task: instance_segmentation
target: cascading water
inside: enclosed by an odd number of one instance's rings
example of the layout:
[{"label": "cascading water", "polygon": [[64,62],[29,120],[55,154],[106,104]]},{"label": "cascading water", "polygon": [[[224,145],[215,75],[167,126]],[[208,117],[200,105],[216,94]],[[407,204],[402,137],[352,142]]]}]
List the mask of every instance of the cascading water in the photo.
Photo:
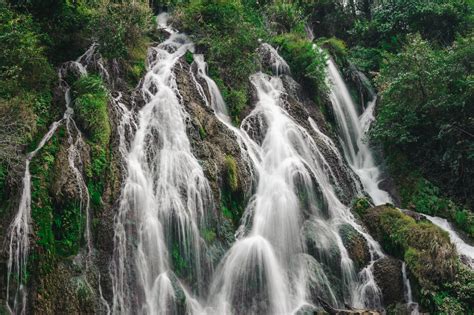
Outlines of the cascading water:
[{"label": "cascading water", "polygon": [[379,184],[381,180],[381,171],[376,163],[372,152],[368,144],[365,140],[366,133],[374,119],[373,113],[375,108],[376,100],[376,95],[372,92],[372,98],[362,115],[358,114],[357,106],[352,99],[348,89],[339,72],[333,60],[330,58],[327,62],[327,69],[330,88],[330,98],[338,127],[344,154],[348,163],[360,179],[365,191],[368,193],[375,205],[383,204],[391,201],[390,195],[385,191],[379,188]]},{"label": "cascading water", "polygon": [[[252,148],[250,156],[258,174],[257,191],[249,203],[244,217],[251,217],[251,226],[239,229],[237,241],[229,251],[215,274],[208,301],[209,312],[217,314],[238,313],[264,313],[287,314],[313,302],[308,299],[308,287],[316,286],[321,296],[335,305],[342,305],[343,301],[361,307],[365,306],[380,307],[379,291],[374,281],[369,267],[357,274],[338,233],[341,224],[349,224],[366,237],[374,258],[383,256],[378,245],[355,223],[348,209],[337,198],[324,171],[330,167],[305,129],[296,124],[282,106],[283,84],[277,73],[286,73],[284,60],[272,49],[272,67],[277,75],[272,77],[259,73],[252,76],[251,81],[256,88],[259,99],[255,109],[244,121],[240,130],[227,123],[229,119],[221,108],[226,107],[215,84],[205,73],[205,65],[202,56],[195,56],[195,61],[198,65],[198,75],[206,82],[211,101],[207,100],[204,88],[194,79],[198,90],[207,104],[212,106],[217,116],[244,141],[247,148]],[[324,251],[333,245],[341,256],[339,263],[344,277],[345,296],[339,301],[334,292],[335,288],[328,278],[322,264],[305,252],[305,238],[300,232],[305,223],[322,228],[317,237],[325,240],[321,242],[322,256],[329,253]],[[252,140],[248,133],[255,123],[262,123],[267,126],[261,146]],[[301,195],[306,195],[306,202],[301,202]],[[223,103],[216,106],[216,100]]]},{"label": "cascading water", "polygon": [[406,267],[406,265],[404,261],[402,264],[402,273],[404,286],[405,298],[408,310],[410,311],[411,315],[418,315],[419,313],[419,309],[418,304],[413,301],[412,291],[410,282],[407,276]]},{"label": "cascading water", "polygon": [[[29,167],[31,161],[42,147],[49,141],[62,122],[63,118],[51,125],[49,130],[41,140],[36,149],[27,155],[25,166],[25,172],[23,178],[23,188],[18,211],[9,228],[9,256],[7,266],[7,298],[6,298],[8,310],[13,314],[26,314],[27,290],[26,284],[27,280],[27,261],[29,253],[30,241],[29,239],[31,231],[31,177]],[[15,277],[17,287],[13,299],[13,304],[10,304],[10,288],[12,277]]]},{"label": "cascading water", "polygon": [[[7,308],[11,313],[18,314],[26,314],[27,290],[26,286],[27,278],[27,263],[30,245],[31,223],[31,177],[29,167],[31,161],[43,147],[51,138],[59,127],[64,123],[66,127],[68,138],[68,164],[74,175],[78,187],[81,214],[85,212],[86,218],[86,224],[84,233],[87,249],[87,256],[89,256],[92,250],[92,245],[90,229],[89,198],[89,194],[81,172],[78,167],[82,168],[82,163],[80,153],[80,147],[83,143],[81,134],[72,117],[73,111],[71,105],[70,88],[63,79],[67,71],[72,68],[80,75],[87,75],[86,66],[89,62],[97,45],[92,45],[87,51],[76,60],[65,64],[59,71],[59,80],[65,96],[66,109],[62,118],[51,125],[48,131],[43,137],[34,151],[30,152],[27,156],[25,163],[25,171],[22,182],[23,186],[20,202],[17,213],[10,226],[8,235],[9,241],[9,256],[7,266]],[[16,287],[14,296],[10,298],[10,292],[11,280],[15,277]]]},{"label": "cascading water", "polygon": [[[360,179],[364,189],[368,194],[376,205],[392,202],[390,195],[379,187],[382,173],[375,161],[373,154],[365,138],[366,134],[375,118],[374,113],[377,97],[366,77],[361,73],[359,73],[360,78],[367,87],[372,98],[364,109],[362,115],[358,115],[356,105],[351,96],[346,85],[341,76],[333,60],[329,58],[327,62],[328,78],[330,89],[330,98],[338,126],[341,142],[346,159],[351,167]],[[418,304],[413,302],[410,283],[406,275],[405,265],[403,262],[403,268],[402,272],[404,277],[405,291],[407,305],[412,315],[418,314]],[[372,268],[374,262],[373,259],[368,268]]]},{"label": "cascading water", "polygon": [[[186,134],[186,122],[188,116],[185,110],[177,87],[173,70],[180,57],[194,47],[185,35],[177,34],[162,21],[167,16],[161,15],[158,20],[171,35],[168,39],[150,51],[148,60],[149,68],[142,85],[142,93],[147,103],[138,114],[138,127],[126,158],[127,168],[127,177],[124,184],[118,213],[115,219],[114,255],[111,270],[113,289],[113,299],[112,312],[126,314],[136,312],[146,314],[163,314],[177,312],[176,286],[188,296],[187,290],[176,277],[172,269],[172,261],[181,258],[185,262],[189,262],[188,282],[196,286],[192,289],[198,296],[204,293],[205,274],[203,269],[208,267],[205,244],[200,235],[200,228],[204,227],[209,210],[213,208],[210,188],[201,167],[191,151],[191,146]],[[186,300],[187,308],[191,308],[198,303],[189,296]]]},{"label": "cascading water", "polygon": [[445,219],[433,216],[428,216],[430,215],[423,214],[426,218],[434,224],[448,233],[450,237],[451,241],[456,247],[458,254],[464,256],[466,262],[470,267],[470,268],[474,269],[474,246],[467,244],[458,234],[453,228],[449,222]]}]

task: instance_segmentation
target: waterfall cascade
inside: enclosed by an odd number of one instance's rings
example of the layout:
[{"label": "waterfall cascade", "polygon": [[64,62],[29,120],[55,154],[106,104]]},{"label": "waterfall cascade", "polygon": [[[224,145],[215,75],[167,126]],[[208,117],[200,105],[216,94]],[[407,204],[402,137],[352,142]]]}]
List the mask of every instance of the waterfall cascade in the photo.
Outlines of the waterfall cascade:
[{"label": "waterfall cascade", "polygon": [[[348,289],[346,302],[359,306],[380,306],[378,289],[374,281],[371,270],[374,259],[383,256],[377,244],[356,225],[348,210],[336,197],[323,170],[331,169],[305,129],[296,124],[284,109],[282,97],[285,93],[279,74],[289,73],[289,67],[271,46],[262,43],[262,50],[271,53],[269,60],[275,76],[268,76],[258,72],[250,80],[256,88],[259,100],[255,108],[238,129],[229,124],[224,102],[216,85],[206,74],[204,61],[202,55],[195,55],[194,61],[197,65],[198,76],[206,82],[211,101],[207,100],[205,88],[194,79],[197,89],[207,105],[212,107],[219,118],[242,139],[245,147],[249,148],[258,179],[257,191],[249,203],[245,216],[251,217],[253,222],[250,227],[241,227],[237,242],[232,247],[217,270],[211,289],[209,307],[217,313],[292,313],[309,303],[307,287],[317,285],[321,295],[336,305],[343,303],[337,300],[332,286],[319,262],[305,252],[305,240],[299,231],[303,225],[305,211],[313,212],[308,222],[325,230],[325,242],[335,238],[335,245],[343,257],[340,262]],[[346,222],[354,226],[369,239],[373,261],[356,276],[352,265],[338,233],[338,226]],[[260,146],[247,133],[253,128],[262,130],[261,126],[253,126],[254,122],[267,127]],[[320,131],[313,120],[309,118],[312,126],[332,150],[338,151],[331,140]],[[313,209],[304,209],[299,199],[300,189],[311,198],[307,203]],[[320,203],[327,204],[320,209],[313,205],[318,204],[315,186],[319,185],[324,186]],[[326,210],[332,212],[328,221],[322,213]],[[274,232],[275,226],[282,228]]]},{"label": "waterfall cascade", "polygon": [[[178,256],[192,264],[192,270],[189,276],[196,285],[195,291],[199,295],[205,290],[201,286],[204,282],[203,268],[207,266],[205,244],[200,235],[200,230],[205,224],[207,213],[213,207],[210,189],[201,167],[192,153],[189,141],[186,134],[186,121],[188,117],[183,107],[182,100],[176,85],[173,69],[180,57],[194,47],[185,35],[179,34],[168,28],[171,37],[150,51],[148,62],[148,71],[142,84],[142,94],[147,103],[138,114],[137,129],[126,158],[127,174],[123,188],[119,210],[115,220],[114,258],[111,267],[111,272],[113,287],[113,299],[112,312],[126,314],[137,312],[147,314],[162,314],[172,312],[180,312],[176,308],[176,286],[186,294],[186,289],[181,286],[171,267],[171,259]],[[158,19],[160,23],[167,16],[161,15]],[[193,304],[192,299],[188,298],[186,303]]]},{"label": "waterfall cascade", "polygon": [[[64,124],[67,132],[68,150],[68,164],[74,175],[79,195],[80,211],[85,214],[86,220],[84,231],[84,238],[86,242],[87,253],[86,254],[87,258],[91,253],[92,249],[92,244],[90,228],[89,197],[89,193],[82,174],[82,164],[80,152],[80,148],[84,143],[80,132],[72,116],[74,112],[71,106],[70,88],[64,79],[68,71],[72,69],[82,76],[87,74],[86,68],[95,50],[96,46],[94,43],[87,51],[76,60],[67,63],[59,69],[58,77],[59,75],[60,86],[64,93],[66,108],[62,118],[56,122],[52,123],[48,131],[40,141],[35,150],[29,153],[26,158],[25,165],[25,170],[22,182],[23,187],[18,210],[10,226],[8,235],[9,243],[9,256],[7,266],[7,307],[10,312],[16,314],[25,314],[27,301],[27,289],[25,285],[27,278],[26,272],[30,243],[29,239],[31,232],[31,176],[29,167],[31,161],[52,137],[60,126]],[[10,297],[11,279],[15,279],[16,287],[14,296]]]},{"label": "waterfall cascade", "polygon": [[410,282],[407,276],[406,267],[405,261],[404,263],[403,261],[402,268],[402,272],[404,287],[405,296],[405,300],[407,304],[407,307],[411,314],[412,315],[418,315],[419,313],[419,309],[418,304],[413,301],[412,291]]},{"label": "waterfall cascade", "polygon": [[391,201],[390,195],[379,187],[381,179],[381,172],[375,160],[372,152],[365,138],[366,134],[374,118],[373,114],[376,102],[376,95],[372,92],[372,99],[368,104],[363,113],[359,116],[357,107],[352,98],[346,85],[333,60],[329,59],[327,62],[327,67],[328,79],[330,87],[330,98],[339,131],[341,142],[346,159],[348,163],[360,179],[364,189],[371,198],[375,205],[383,204]]}]

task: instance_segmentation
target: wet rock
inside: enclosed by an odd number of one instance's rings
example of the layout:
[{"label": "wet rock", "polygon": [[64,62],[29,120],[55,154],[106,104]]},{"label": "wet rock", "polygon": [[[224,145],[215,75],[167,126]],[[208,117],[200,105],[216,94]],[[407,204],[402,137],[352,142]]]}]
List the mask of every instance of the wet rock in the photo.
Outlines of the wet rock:
[{"label": "wet rock", "polygon": [[339,249],[333,241],[332,239],[337,236],[330,230],[325,222],[308,220],[303,225],[302,233],[306,243],[307,252],[312,256],[320,263],[327,267],[337,278],[341,275],[340,265],[341,257]]},{"label": "wet rock", "polygon": [[404,303],[404,287],[402,271],[402,263],[400,260],[389,257],[385,257],[378,260],[374,263],[374,269],[373,271],[376,283],[380,288],[382,292],[382,296],[383,302],[385,306],[393,305],[397,303]]},{"label": "wet rock", "polygon": [[367,265],[369,264],[371,258],[367,242],[364,237],[351,226],[349,224],[345,224],[340,227],[339,232],[341,236],[344,245],[347,250],[350,257],[353,261],[355,265],[357,271],[359,271]]},{"label": "wet rock", "polygon": [[319,298],[319,303],[328,314],[341,315],[348,315],[352,314],[357,315],[375,315],[382,314],[379,312],[374,310],[356,309],[346,305],[347,309],[338,309],[330,305],[328,302],[321,298]]},{"label": "wet rock", "polygon": [[[182,99],[189,116],[189,120],[187,124],[187,130],[191,143],[193,152],[200,162],[214,194],[216,205],[220,204],[219,198],[223,182],[224,173],[226,168],[225,160],[228,155],[232,156],[236,162],[240,189],[248,196],[247,191],[252,185],[249,166],[242,157],[240,148],[234,133],[217,118],[211,108],[207,106],[198,91],[190,72],[192,70],[187,62],[182,59],[175,68],[176,80]],[[204,82],[200,82],[203,86],[206,94],[207,92],[207,86]]]},{"label": "wet rock", "polygon": [[[358,179],[347,165],[342,157],[338,152],[343,152],[338,146],[337,137],[333,134],[322,113],[319,106],[316,104],[305,94],[300,85],[289,76],[283,75],[282,80],[287,93],[283,97],[283,106],[290,116],[300,125],[305,129],[315,142],[317,147],[330,167],[327,171],[331,180],[336,193],[342,202],[348,205],[355,196],[357,191]],[[332,140],[335,146],[333,148],[329,147],[326,141],[320,137],[310,124],[309,118],[311,118],[322,133]]]}]

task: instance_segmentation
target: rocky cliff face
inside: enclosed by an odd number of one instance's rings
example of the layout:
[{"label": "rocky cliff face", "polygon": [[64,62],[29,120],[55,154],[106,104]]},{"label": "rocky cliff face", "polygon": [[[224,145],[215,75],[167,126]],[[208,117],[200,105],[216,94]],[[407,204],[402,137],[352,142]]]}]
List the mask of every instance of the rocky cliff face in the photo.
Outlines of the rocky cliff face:
[{"label": "rocky cliff face", "polygon": [[[86,135],[86,127],[79,119],[77,134],[84,134],[84,141],[80,143],[77,163],[79,173],[87,182],[90,211],[92,252],[87,252],[87,245],[82,232],[85,213],[72,213],[80,218],[73,222],[54,222],[55,218],[64,218],[71,204],[77,209],[77,205],[84,202],[84,196],[79,193],[75,172],[70,168],[69,151],[70,144],[63,126],[35,160],[33,167],[50,169],[46,176],[32,173],[39,178],[34,183],[33,202],[34,232],[30,237],[33,244],[28,267],[31,272],[29,279],[28,311],[39,314],[66,313],[106,313],[112,299],[112,291],[109,270],[111,258],[113,254],[114,218],[118,209],[122,185],[125,173],[124,156],[135,133],[136,114],[144,104],[139,85],[136,89],[128,88],[124,78],[124,72],[119,63],[102,63],[100,55],[94,53],[88,61],[87,71],[101,75],[107,89],[107,123],[112,129],[105,148],[105,170],[97,177],[90,176],[95,162],[94,145]],[[207,218],[207,229],[203,232],[209,251],[212,264],[216,266],[235,239],[235,233],[241,222],[245,207],[255,188],[253,169],[244,157],[235,134],[216,115],[206,103],[196,85],[196,80],[203,85],[202,79],[196,76],[196,65],[182,57],[175,66],[174,71],[178,90],[188,116],[186,121],[187,133],[194,155],[198,160],[210,185],[213,196],[213,207]],[[358,195],[360,184],[341,156],[336,136],[321,111],[323,104],[315,104],[289,75],[282,75],[282,81],[287,92],[283,97],[283,107],[295,121],[307,131],[330,166],[331,177],[339,199],[347,205]],[[375,263],[375,280],[382,289],[383,298],[386,304],[403,303],[403,284],[401,280],[401,265],[399,261],[387,258]],[[371,259],[367,243],[363,236],[348,224],[339,231],[350,258],[354,261],[358,272],[369,264]],[[339,282],[341,270],[329,267],[340,260],[339,256],[322,256],[315,237],[318,226],[308,223],[303,226],[308,254],[323,262],[332,281]],[[64,227],[58,224],[79,224],[74,243],[67,245],[75,249],[62,254],[57,253],[58,244],[66,240],[57,232]],[[64,106],[64,91],[57,88],[55,104],[58,114]],[[247,115],[257,100],[255,91],[251,91],[247,109],[241,116]],[[5,276],[7,254],[2,250],[0,272]],[[261,70],[269,72],[273,70],[265,59],[261,57]],[[316,304],[320,293],[316,285],[312,290],[313,299]],[[2,221],[2,232],[7,230],[9,221]],[[131,121],[125,129],[123,121],[126,117]],[[4,289],[0,294],[0,299],[5,299],[6,293]],[[5,235],[0,234],[0,242],[6,242]],[[13,214],[17,205],[13,203],[10,209]],[[204,90],[205,96],[210,99],[209,90]],[[45,231],[52,234],[45,237]]]}]

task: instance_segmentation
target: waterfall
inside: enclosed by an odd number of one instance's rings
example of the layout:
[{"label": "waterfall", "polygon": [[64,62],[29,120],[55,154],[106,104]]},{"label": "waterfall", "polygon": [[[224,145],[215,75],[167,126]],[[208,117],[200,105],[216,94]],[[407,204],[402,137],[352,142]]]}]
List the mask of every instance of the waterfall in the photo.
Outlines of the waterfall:
[{"label": "waterfall", "polygon": [[[90,230],[89,195],[84,179],[81,172],[82,164],[80,153],[80,147],[83,143],[81,134],[72,117],[73,111],[71,105],[70,88],[63,79],[69,69],[74,69],[81,76],[87,74],[86,66],[90,61],[97,45],[93,44],[87,51],[76,60],[67,63],[59,69],[58,75],[61,87],[64,93],[66,108],[62,118],[52,124],[35,149],[27,155],[25,163],[25,170],[22,182],[22,191],[18,211],[10,225],[8,233],[9,245],[9,256],[7,266],[7,308],[11,313],[20,314],[26,314],[27,290],[26,284],[27,280],[27,264],[30,246],[30,242],[29,238],[32,233],[31,226],[31,185],[30,162],[51,138],[62,124],[66,126],[68,145],[68,164],[73,172],[76,181],[80,199],[80,207],[81,213],[85,212],[86,218],[86,224],[84,234],[87,250],[87,256],[88,258],[92,250],[92,243]],[[13,305],[11,305],[10,289],[11,281],[14,277],[17,283],[13,300]]]},{"label": "waterfall", "polygon": [[181,264],[189,264],[187,273],[188,283],[196,286],[191,290],[198,295],[202,295],[204,290],[202,286],[209,271],[205,272],[207,264],[205,244],[200,235],[200,229],[204,227],[209,210],[213,208],[210,188],[199,163],[191,152],[191,146],[186,133],[186,122],[189,118],[177,87],[173,69],[179,59],[189,50],[193,50],[193,45],[185,35],[176,33],[165,25],[166,16],[162,15],[158,17],[159,25],[170,33],[170,38],[150,50],[148,58],[148,71],[140,88],[146,104],[138,113],[137,129],[126,158],[127,176],[123,185],[119,209],[115,219],[114,254],[111,266],[111,274],[113,289],[112,313],[125,314],[137,312],[147,314],[162,314],[178,312],[177,291],[183,292],[186,297],[186,308],[197,308],[197,301],[193,299],[185,286],[175,275]]},{"label": "waterfall", "polygon": [[[17,213],[10,226],[8,235],[9,241],[9,256],[7,266],[7,283],[6,294],[7,308],[11,313],[18,314],[26,314],[27,290],[26,284],[27,280],[27,263],[30,245],[31,223],[31,176],[29,168],[31,160],[35,157],[38,152],[51,138],[57,129],[62,124],[63,118],[51,125],[48,131],[43,137],[35,150],[28,154],[25,163],[25,170],[22,182],[23,187],[20,202]],[[10,304],[10,283],[12,277],[16,277],[16,281],[18,282],[15,294],[13,298],[13,305]]]},{"label": "waterfall", "polygon": [[[243,122],[240,129],[232,126],[221,95],[214,82],[206,75],[206,66],[202,55],[194,55],[194,61],[197,65],[197,78],[191,73],[197,89],[206,104],[214,109],[216,116],[237,135],[246,150],[257,173],[258,182],[256,192],[250,201],[244,215],[251,223],[243,219],[237,234],[237,241],[228,252],[215,273],[208,300],[208,311],[214,314],[247,313],[275,313],[282,314],[295,312],[306,305],[315,304],[309,297],[309,287],[316,287],[320,295],[335,305],[341,305],[345,302],[361,307],[365,306],[380,307],[380,292],[374,281],[371,268],[376,258],[383,256],[377,243],[357,225],[349,210],[337,199],[325,171],[331,168],[306,130],[297,124],[283,108],[281,96],[285,94],[282,82],[278,74],[287,73],[284,61],[269,44],[262,44],[264,51],[271,52],[270,60],[275,76],[269,76],[259,73],[252,76],[251,81],[257,91],[259,100],[254,110]],[[333,291],[337,289],[329,280],[321,263],[306,253],[305,237],[300,230],[306,225],[316,225],[316,238],[325,239],[320,244],[323,257],[331,247],[339,252],[341,256],[339,263],[343,274],[345,291],[344,301],[340,300]],[[357,275],[338,232],[340,225],[345,223],[350,224],[367,239],[373,261]],[[261,135],[264,141],[260,145],[250,137],[263,128],[254,125],[266,125],[266,133]],[[308,199],[303,205],[300,195],[306,195]],[[306,212],[310,213],[309,219],[305,219]],[[200,77],[207,87],[200,84]],[[312,121],[313,128],[317,128],[316,124]],[[330,141],[327,137],[322,141]]]},{"label": "waterfall", "polygon": [[[330,99],[339,129],[340,139],[347,162],[358,176],[363,186],[364,190],[371,198],[375,205],[392,202],[390,195],[379,187],[379,183],[382,175],[381,171],[376,163],[370,148],[365,137],[370,127],[371,123],[375,120],[374,113],[377,97],[366,77],[362,73],[357,72],[362,81],[367,87],[372,98],[365,107],[361,115],[358,115],[357,107],[350,94],[348,89],[339,72],[333,60],[330,57],[327,62],[328,78],[330,89]],[[411,288],[409,280],[406,276],[406,266],[403,262],[403,276],[406,295],[407,306],[413,315],[418,314],[418,304],[414,302],[411,293]],[[370,267],[371,268],[374,262],[372,261]]]},{"label": "waterfall", "polygon": [[368,104],[364,112],[359,116],[357,107],[350,94],[348,89],[339,72],[333,60],[329,59],[327,62],[327,67],[328,79],[330,87],[330,99],[338,127],[340,137],[345,157],[348,163],[360,179],[365,191],[371,198],[375,205],[383,204],[391,201],[390,195],[379,187],[382,175],[381,171],[376,163],[370,147],[365,138],[366,134],[374,118],[373,114],[377,100],[376,95],[372,92],[372,99]]},{"label": "waterfall", "polygon": [[419,313],[419,309],[418,304],[413,301],[411,286],[410,282],[407,276],[406,269],[406,265],[404,261],[402,264],[402,275],[403,277],[405,301],[407,305],[408,311],[409,311],[411,315],[418,315]]}]

